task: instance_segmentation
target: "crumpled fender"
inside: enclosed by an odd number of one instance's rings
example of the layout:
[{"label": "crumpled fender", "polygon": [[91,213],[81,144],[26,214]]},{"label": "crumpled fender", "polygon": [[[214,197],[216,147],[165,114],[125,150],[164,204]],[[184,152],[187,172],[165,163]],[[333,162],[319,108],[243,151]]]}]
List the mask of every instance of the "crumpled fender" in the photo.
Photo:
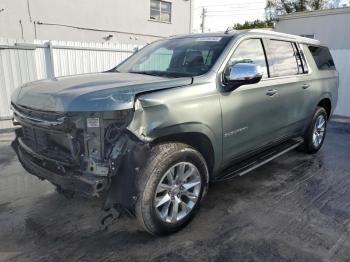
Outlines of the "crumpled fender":
[{"label": "crumpled fender", "polygon": [[133,120],[129,125],[127,129],[140,140],[146,143],[152,143],[155,139],[166,136],[189,133],[198,133],[202,134],[208,138],[213,148],[215,164],[214,168],[217,168],[222,159],[222,149],[219,147],[220,143],[217,133],[216,135],[211,128],[203,122],[190,120],[191,121],[185,121],[181,123],[167,121],[171,116],[169,109],[166,104],[160,103],[159,101],[148,99],[141,99],[141,98],[135,101],[135,110]]},{"label": "crumpled fender", "polygon": [[139,140],[127,131],[121,137],[118,142],[113,148],[110,156],[111,172],[111,178],[110,187],[107,193],[104,206],[104,209],[109,209],[117,205],[130,211],[133,212],[135,203],[137,199],[136,182],[136,177],[145,165],[150,154],[150,148],[149,144]]}]

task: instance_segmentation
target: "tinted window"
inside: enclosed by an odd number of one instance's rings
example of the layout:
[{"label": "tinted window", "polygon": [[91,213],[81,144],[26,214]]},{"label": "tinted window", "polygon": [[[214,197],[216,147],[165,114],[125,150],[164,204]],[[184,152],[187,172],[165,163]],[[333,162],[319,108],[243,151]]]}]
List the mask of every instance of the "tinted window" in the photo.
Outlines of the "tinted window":
[{"label": "tinted window", "polygon": [[250,40],[245,40],[237,47],[229,61],[229,66],[231,66],[238,63],[252,63],[260,66],[263,70],[263,78],[267,78],[268,76],[267,67],[264,50],[260,39],[248,39]]},{"label": "tinted window", "polygon": [[335,70],[335,65],[330,52],[328,48],[327,47],[317,46],[309,46],[309,49],[312,54],[318,68],[318,69],[323,70]]},{"label": "tinted window", "polygon": [[286,76],[295,75],[303,73],[302,62],[301,64],[300,56],[296,48],[295,44],[290,42],[285,41],[273,40],[269,40],[269,48],[271,53],[271,57],[269,63],[273,68],[271,75],[273,77]]}]

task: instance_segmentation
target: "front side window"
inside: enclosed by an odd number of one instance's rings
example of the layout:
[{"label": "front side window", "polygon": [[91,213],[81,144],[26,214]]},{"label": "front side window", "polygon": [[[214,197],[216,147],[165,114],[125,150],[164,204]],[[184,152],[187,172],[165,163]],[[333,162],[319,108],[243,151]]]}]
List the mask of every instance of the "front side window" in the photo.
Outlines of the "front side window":
[{"label": "front side window", "polygon": [[155,0],[151,0],[150,3],[150,19],[153,20],[164,22],[171,22],[171,4],[170,2]]},{"label": "front side window", "polygon": [[134,73],[159,76],[170,77],[199,76],[209,71],[216,61],[231,39],[229,36],[223,36],[221,37],[192,37],[178,38],[158,41],[151,44],[142,49],[124,62],[115,68],[116,71],[126,73]]},{"label": "front side window", "polygon": [[271,58],[269,61],[269,65],[274,68],[271,73],[271,77],[291,76],[292,75],[303,74],[303,68],[300,55],[294,43],[286,41],[276,40],[269,40],[269,49],[271,53]]},{"label": "front side window", "polygon": [[229,61],[228,66],[232,66],[238,63],[252,63],[258,65],[262,68],[263,72],[263,78],[267,78],[268,76],[267,64],[263,47],[262,42],[260,39],[247,39],[249,40],[244,40],[236,49],[231,57]]}]

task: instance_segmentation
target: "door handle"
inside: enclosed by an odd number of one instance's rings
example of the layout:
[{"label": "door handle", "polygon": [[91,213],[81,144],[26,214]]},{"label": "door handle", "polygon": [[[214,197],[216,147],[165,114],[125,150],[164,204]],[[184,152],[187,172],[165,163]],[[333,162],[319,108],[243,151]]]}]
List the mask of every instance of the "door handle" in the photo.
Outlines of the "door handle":
[{"label": "door handle", "polygon": [[302,87],[302,89],[306,89],[310,87],[310,85],[308,84],[303,84]]},{"label": "door handle", "polygon": [[275,96],[273,95],[277,94],[277,90],[275,89],[269,89],[268,91],[267,89],[266,95],[271,96]]}]

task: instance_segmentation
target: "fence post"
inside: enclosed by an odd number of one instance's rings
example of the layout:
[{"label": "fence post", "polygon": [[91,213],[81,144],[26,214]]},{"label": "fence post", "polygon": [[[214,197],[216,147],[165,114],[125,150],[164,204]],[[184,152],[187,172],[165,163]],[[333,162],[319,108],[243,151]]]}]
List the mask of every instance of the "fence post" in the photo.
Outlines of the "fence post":
[{"label": "fence post", "polygon": [[45,52],[44,50],[45,55],[45,59],[46,75],[47,78],[55,78],[54,63],[53,50],[52,46],[52,42],[50,40],[47,44],[47,47],[45,47]]}]

